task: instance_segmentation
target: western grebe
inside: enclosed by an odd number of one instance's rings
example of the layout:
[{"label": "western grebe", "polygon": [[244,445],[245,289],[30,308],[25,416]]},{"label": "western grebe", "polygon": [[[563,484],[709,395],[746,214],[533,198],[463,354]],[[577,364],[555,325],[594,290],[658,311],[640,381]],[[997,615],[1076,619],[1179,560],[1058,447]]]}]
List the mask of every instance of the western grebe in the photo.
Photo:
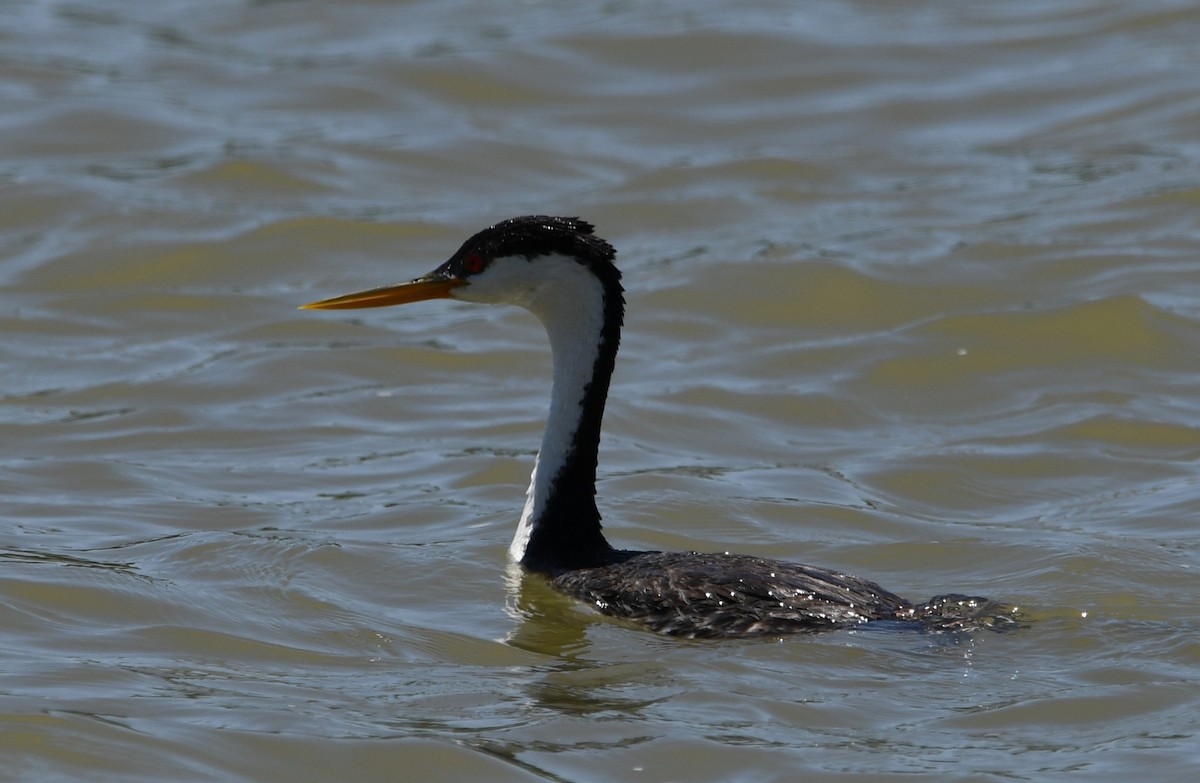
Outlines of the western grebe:
[{"label": "western grebe", "polygon": [[986,599],[957,595],[940,596],[922,605],[912,603],[870,581],[823,568],[729,553],[633,551],[614,549],[602,535],[595,486],[600,428],[618,347],[624,311],[623,289],[613,247],[593,233],[592,225],[575,217],[523,216],[498,223],[469,238],[449,260],[429,274],[406,283],[376,288],[303,305],[303,309],[342,309],[395,305],[437,298],[519,305],[535,314],[547,329],[553,356],[551,399],[547,423],[510,553],[512,559],[528,571],[544,574],[554,587],[595,607],[601,613],[634,620],[652,629],[677,636],[714,638],[774,635],[856,626],[874,620],[905,620],[935,628],[965,628],[994,622],[981,619],[990,603]]}]

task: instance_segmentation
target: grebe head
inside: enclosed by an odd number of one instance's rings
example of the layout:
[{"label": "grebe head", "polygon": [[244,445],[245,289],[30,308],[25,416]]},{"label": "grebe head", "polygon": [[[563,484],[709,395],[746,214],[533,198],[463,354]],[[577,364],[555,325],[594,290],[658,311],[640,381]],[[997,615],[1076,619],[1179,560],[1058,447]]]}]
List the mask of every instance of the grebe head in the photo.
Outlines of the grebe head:
[{"label": "grebe head", "polygon": [[451,298],[470,302],[517,305],[532,311],[549,327],[588,300],[602,300],[610,290],[620,294],[620,273],[613,264],[614,250],[608,243],[593,234],[593,226],[581,219],[535,215],[510,219],[486,228],[468,239],[450,259],[427,275],[405,283],[371,289],[303,305],[301,309],[342,309],[387,306],[438,298]]}]

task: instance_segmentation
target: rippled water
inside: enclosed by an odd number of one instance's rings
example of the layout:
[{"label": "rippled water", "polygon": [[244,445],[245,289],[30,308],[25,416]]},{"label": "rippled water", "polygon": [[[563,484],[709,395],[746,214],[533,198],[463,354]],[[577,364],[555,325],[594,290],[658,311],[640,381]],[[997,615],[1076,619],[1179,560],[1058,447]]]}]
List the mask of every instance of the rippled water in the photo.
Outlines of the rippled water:
[{"label": "rippled water", "polygon": [[[869,780],[1191,780],[1200,754],[1196,593],[1200,510],[1200,12],[1188,2],[658,3],[589,5],[347,2],[15,2],[0,13],[0,371],[0,778],[24,781],[592,780],[700,781]],[[619,248],[630,312],[603,441],[600,499],[609,535],[623,546],[742,551],[844,568],[915,599],[959,589],[1020,604],[1032,623],[1020,633],[952,637],[873,629],[759,643],[681,643],[600,618],[506,569],[505,557],[545,411],[549,364],[541,328],[524,312],[440,302],[352,314],[297,312],[300,302],[426,272],[488,222],[529,211],[584,215]]]}]

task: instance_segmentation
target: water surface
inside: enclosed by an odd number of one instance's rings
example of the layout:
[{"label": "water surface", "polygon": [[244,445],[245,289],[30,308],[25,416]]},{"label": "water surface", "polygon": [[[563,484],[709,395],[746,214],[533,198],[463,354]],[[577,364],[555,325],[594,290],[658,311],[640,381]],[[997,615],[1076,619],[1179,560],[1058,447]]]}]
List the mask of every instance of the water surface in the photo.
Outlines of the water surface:
[{"label": "water surface", "polygon": [[[914,3],[506,5],[502,11],[464,2],[29,2],[0,14],[0,325],[0,743],[5,779],[26,781],[609,780],[673,781],[1012,780],[1191,780],[1200,751],[1196,604],[1200,505],[1200,141],[1200,12],[1184,2]],[[916,601],[947,590],[986,594],[1022,606],[1032,624],[1020,633],[938,636],[881,628],[756,643],[682,643],[601,618],[506,569],[505,557],[545,413],[549,362],[540,325],[523,311],[440,302],[356,314],[299,312],[298,303],[426,272],[484,224],[530,212],[584,215],[619,249],[630,309],[602,444],[600,502],[610,536],[623,547],[738,550],[861,573]]]}]

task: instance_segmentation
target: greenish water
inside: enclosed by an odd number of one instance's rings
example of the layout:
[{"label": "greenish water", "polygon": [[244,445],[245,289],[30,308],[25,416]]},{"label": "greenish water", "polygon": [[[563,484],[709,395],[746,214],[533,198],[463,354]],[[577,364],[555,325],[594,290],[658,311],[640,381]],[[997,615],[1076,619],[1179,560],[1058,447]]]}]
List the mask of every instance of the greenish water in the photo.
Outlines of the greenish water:
[{"label": "greenish water", "polygon": [[[0,327],[0,781],[565,780],[814,781],[1191,780],[1198,756],[1197,521],[1200,517],[1200,144],[1197,139],[1200,13],[1188,3],[884,4],[867,2],[487,7],[464,3],[12,2],[0,17]],[[843,568],[919,601],[944,591],[980,593],[1020,605],[1033,623],[1020,633],[952,637],[873,629],[759,643],[681,643],[602,619],[505,567],[546,405],[549,356],[540,326],[524,312],[442,302],[344,315],[296,311],[301,302],[427,272],[482,225],[527,212],[581,214],[618,247],[630,306],[602,444],[600,503],[609,537],[625,547],[740,551]]]}]

